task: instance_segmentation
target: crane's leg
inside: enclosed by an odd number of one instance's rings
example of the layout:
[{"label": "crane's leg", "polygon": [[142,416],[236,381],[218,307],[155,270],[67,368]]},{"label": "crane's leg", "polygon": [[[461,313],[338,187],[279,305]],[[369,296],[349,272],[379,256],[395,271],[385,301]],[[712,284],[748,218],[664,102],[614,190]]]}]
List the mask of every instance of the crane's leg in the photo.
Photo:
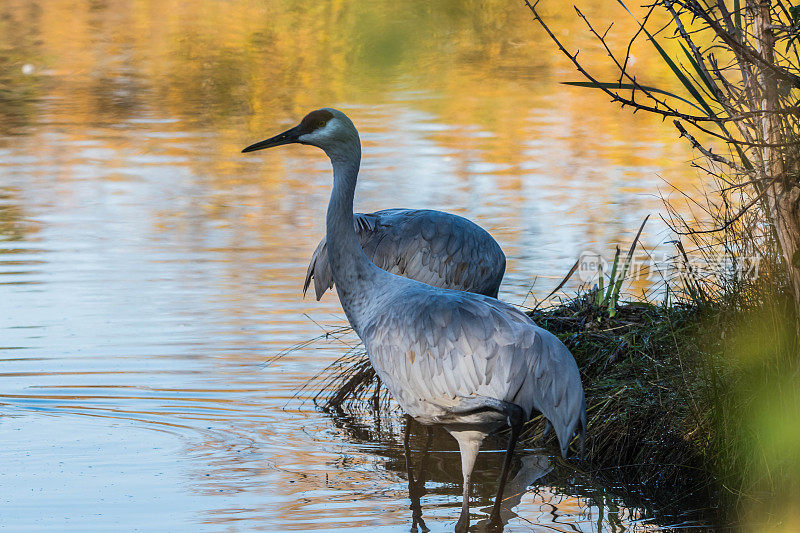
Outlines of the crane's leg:
[{"label": "crane's leg", "polygon": [[449,431],[458,442],[459,446],[462,464],[463,487],[462,496],[463,497],[461,514],[455,528],[456,533],[464,533],[468,530],[469,524],[469,500],[471,484],[471,477],[477,455],[481,444],[486,434],[480,431],[468,430],[466,431]]},{"label": "crane's leg", "polygon": [[409,497],[411,501],[410,509],[412,510],[412,524],[411,531],[416,532],[420,530],[423,532],[429,531],[422,517],[422,511],[420,498],[425,494],[424,467],[424,461],[427,456],[430,443],[430,428],[428,428],[428,437],[423,457],[423,468],[420,469],[420,480],[415,480],[411,458],[410,443],[410,432],[413,421],[413,417],[407,416],[404,440],[404,447],[408,484]]},{"label": "crane's leg", "polygon": [[433,436],[433,430],[432,426],[426,426],[426,439],[425,446],[421,460],[418,484],[421,485],[420,490],[421,496],[426,494],[425,489],[425,479],[427,463],[428,458]]},{"label": "crane's leg", "polygon": [[501,505],[503,498],[503,494],[515,448],[522,428],[524,416],[522,410],[518,406],[514,405],[514,411],[508,418],[508,422],[511,428],[507,451],[505,455],[498,488],[493,508],[490,517],[490,527],[495,528],[502,528],[503,524],[501,519],[500,512]]},{"label": "crane's leg", "polygon": [[431,426],[426,426],[426,440],[425,445],[420,463],[419,473],[415,481],[409,485],[409,490],[412,501],[412,517],[414,521],[412,524],[412,532],[416,532],[418,525],[421,532],[426,533],[429,531],[422,517],[421,497],[427,494],[425,486],[426,480],[426,470],[430,447],[432,442],[433,432]]},{"label": "crane's leg", "polygon": [[410,447],[409,442],[410,440],[411,426],[413,422],[413,418],[409,415],[405,415],[406,424],[404,432],[404,447],[406,467],[409,483],[409,487],[413,481],[413,470],[411,466]]}]

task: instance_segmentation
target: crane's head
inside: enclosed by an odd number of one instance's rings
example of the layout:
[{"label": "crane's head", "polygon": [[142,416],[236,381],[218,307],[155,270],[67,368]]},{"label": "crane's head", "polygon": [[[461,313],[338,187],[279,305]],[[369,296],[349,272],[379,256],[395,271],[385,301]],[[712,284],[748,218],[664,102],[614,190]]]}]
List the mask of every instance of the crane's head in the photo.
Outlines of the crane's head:
[{"label": "crane's head", "polygon": [[353,144],[360,146],[357,130],[348,117],[343,113],[337,110],[329,108],[323,108],[311,112],[304,117],[299,125],[273,137],[253,144],[243,149],[243,153],[294,143],[312,145],[320,148],[330,155],[344,148]]}]

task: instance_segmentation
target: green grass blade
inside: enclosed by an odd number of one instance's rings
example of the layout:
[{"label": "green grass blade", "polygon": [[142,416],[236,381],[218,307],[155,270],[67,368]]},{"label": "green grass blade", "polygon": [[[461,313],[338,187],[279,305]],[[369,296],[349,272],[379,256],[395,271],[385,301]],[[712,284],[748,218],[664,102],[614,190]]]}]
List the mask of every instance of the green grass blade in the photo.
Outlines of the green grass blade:
[{"label": "green grass blade", "polygon": [[616,277],[619,264],[620,250],[617,245],[615,255],[610,276],[609,277],[609,283],[604,300],[605,303],[609,303],[612,293],[614,287],[616,282]]},{"label": "green grass blade", "polygon": [[715,116],[714,112],[702,96],[694,85],[686,76],[670,57],[650,32],[638,20],[621,0],[617,0],[620,5],[636,20],[642,30],[681,83],[704,110],[709,116]]},{"label": "green grass blade", "polygon": [[580,258],[578,258],[566,275],[556,287],[544,299],[537,303],[536,307],[537,309],[540,302],[546,301],[555,294],[558,290],[562,288],[572,276],[578,268],[580,264]]},{"label": "green grass blade", "polygon": [[595,295],[595,300],[598,307],[602,306],[604,302],[603,298],[604,286],[604,274],[602,266],[602,262],[598,262],[598,280],[597,291]]},{"label": "green grass blade", "polygon": [[680,43],[680,45],[691,65],[692,65],[699,77],[704,83],[710,92],[710,96],[714,98],[715,101],[718,100],[718,96],[721,92],[712,79],[709,79],[709,75],[700,66],[693,55],[683,43]]},{"label": "green grass blade", "polygon": [[733,0],[734,14],[734,24],[739,36],[743,35],[742,28],[741,9],[740,0]]},{"label": "green grass blade", "polygon": [[664,49],[661,46],[647,30],[644,30],[659,53],[679,80],[709,116],[715,116],[715,113],[691,81],[686,76],[668,55]]},{"label": "green grass blade", "polygon": [[[700,78],[704,81],[710,92],[712,97],[717,101],[717,95],[721,94],[721,92],[714,81],[706,75],[690,52],[683,43],[680,43],[682,48],[688,59],[697,72]],[[752,170],[752,165],[742,149],[738,144],[733,144],[739,156],[742,165],[749,170]],[[718,125],[720,129],[726,136],[731,137],[730,134],[723,124],[719,123]]]},{"label": "green grass blade", "polygon": [[743,150],[738,143],[734,143],[734,146],[739,156],[743,166],[748,170],[753,170],[753,166],[749,159],[746,155]]},{"label": "green grass blade", "polygon": [[[665,51],[645,27],[641,24],[627,7],[622,0],[617,0],[619,3],[639,25],[642,30],[647,36],[664,60],[684,86],[702,107],[705,112],[711,117],[717,116],[706,101],[702,97],[694,85],[678,67]],[[738,144],[734,143],[734,147],[738,154],[744,167],[750,170],[754,167],[747,157],[742,149]],[[739,0],[734,0],[736,23],[737,27],[741,29],[741,16],[740,12],[741,8]],[[718,123],[719,127],[727,137],[732,137],[723,124]]]},{"label": "green grass blade", "polygon": [[650,215],[648,214],[643,221],[634,239],[623,263],[623,267],[620,275],[616,281],[611,299],[614,306],[618,302],[619,296],[623,282],[626,278],[636,246],[639,240],[645,225],[648,220]]}]

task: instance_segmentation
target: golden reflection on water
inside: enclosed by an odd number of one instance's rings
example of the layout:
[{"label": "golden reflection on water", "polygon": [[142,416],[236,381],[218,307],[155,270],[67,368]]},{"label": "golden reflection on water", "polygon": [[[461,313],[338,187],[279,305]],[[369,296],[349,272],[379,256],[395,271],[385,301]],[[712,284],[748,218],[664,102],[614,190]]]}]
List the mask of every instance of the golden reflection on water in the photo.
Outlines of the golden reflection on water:
[{"label": "golden reflection on water", "polygon": [[[335,529],[340,527],[406,529],[410,516],[395,418],[381,420],[382,433],[368,424],[356,430],[292,398],[297,388],[347,347],[333,340],[297,350],[272,365],[263,364],[273,355],[343,320],[334,294],[317,303],[299,297],[306,261],[321,235],[330,182],[329,164],[317,150],[296,145],[245,158],[239,149],[297,121],[309,109],[325,105],[343,108],[359,126],[365,148],[357,208],[429,207],[462,213],[493,232],[510,259],[500,298],[521,304],[533,282],[536,295],[547,294],[583,249],[605,250],[630,238],[645,214],[662,210],[655,191],[665,180],[687,186],[697,178],[684,167],[690,153],[660,121],[619,112],[600,95],[556,84],[576,77],[520,5],[501,0],[424,2],[114,1],[8,1],[0,5],[0,344],[0,431],[3,441],[1,481],[22,488],[2,501],[11,529],[37,524],[63,530],[103,530],[123,522],[155,530]],[[617,509],[622,524],[650,527],[609,492],[599,507],[551,479],[523,498],[509,529],[527,530],[546,513],[557,530],[596,531],[597,512]],[[440,439],[434,479],[422,508],[436,529],[451,527],[459,504],[459,475],[451,441]],[[586,57],[602,57],[602,51],[582,37],[581,23],[551,6],[559,28]],[[635,22],[609,2],[592,1],[586,7],[627,34]],[[478,491],[483,505],[493,492],[496,454],[486,454]],[[646,50],[635,50],[638,60],[657,82],[668,75]],[[646,242],[654,248],[665,234],[653,223]]]}]

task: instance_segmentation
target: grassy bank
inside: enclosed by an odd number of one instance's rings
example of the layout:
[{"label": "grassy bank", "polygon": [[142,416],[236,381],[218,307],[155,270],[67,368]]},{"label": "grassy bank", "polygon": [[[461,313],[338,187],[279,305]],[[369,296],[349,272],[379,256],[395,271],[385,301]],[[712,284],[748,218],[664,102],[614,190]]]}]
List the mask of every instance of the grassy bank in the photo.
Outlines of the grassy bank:
[{"label": "grassy bank", "polygon": [[692,505],[710,500],[710,475],[703,467],[706,413],[703,407],[704,381],[698,371],[698,352],[695,343],[701,311],[696,305],[661,306],[642,303],[621,304],[611,318],[605,308],[593,305],[594,298],[588,294],[559,305],[532,312],[532,317],[538,324],[559,336],[572,352],[581,370],[587,404],[588,423],[586,458],[589,470],[616,483],[622,483],[651,498],[679,506],[687,503],[660,497],[669,493],[693,498]]},{"label": "grassy bank", "polygon": [[[790,301],[764,290],[748,300],[710,299],[677,301],[667,306],[636,302],[619,304],[612,316],[591,292],[530,313],[538,324],[559,336],[572,352],[580,368],[585,389],[589,422],[585,463],[579,468],[646,498],[675,513],[691,509],[706,523],[779,525],[799,494],[800,464],[800,402],[796,343]],[[325,409],[373,409],[390,405],[362,351],[354,349],[331,366],[314,388],[323,391],[314,399]],[[532,419],[524,437],[541,445],[542,417]],[[553,434],[544,443],[556,449]]]}]

